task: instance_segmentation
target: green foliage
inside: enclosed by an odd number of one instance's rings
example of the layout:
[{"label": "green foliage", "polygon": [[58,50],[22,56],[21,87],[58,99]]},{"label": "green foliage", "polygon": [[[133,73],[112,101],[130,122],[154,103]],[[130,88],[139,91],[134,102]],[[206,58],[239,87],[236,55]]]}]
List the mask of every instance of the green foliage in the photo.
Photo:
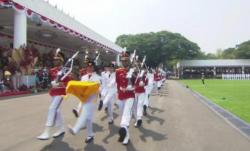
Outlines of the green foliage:
[{"label": "green foliage", "polygon": [[250,123],[250,99],[249,101],[250,95],[250,81],[248,80],[205,80],[206,85],[202,84],[201,80],[181,80],[181,82],[188,86],[193,90],[208,98],[215,103],[238,116],[249,123]]},{"label": "green foliage", "polygon": [[236,46],[235,50],[236,56],[236,58],[246,59],[250,59],[250,40],[245,42],[244,42],[241,44]]},{"label": "green foliage", "polygon": [[242,43],[238,45],[237,44],[235,48],[230,48],[223,50],[217,50],[216,54],[211,54],[211,53],[204,55],[206,56],[205,59],[250,59],[250,41],[247,41]]},{"label": "green foliage", "polygon": [[219,58],[215,55],[217,54],[209,53],[207,54],[206,55],[205,59],[216,59]]},{"label": "green foliage", "polygon": [[225,50],[224,50],[222,54],[222,58],[225,59],[235,59],[236,57],[236,53],[235,48],[229,48]]},{"label": "green foliage", "polygon": [[250,41],[244,42],[238,45],[234,48],[230,48],[223,50],[219,49],[216,53],[210,53],[206,54],[203,52],[201,52],[199,46],[195,43],[190,41],[178,33],[174,33],[166,31],[161,31],[154,33],[156,32],[145,33],[133,35],[123,35],[119,36],[116,40],[116,44],[120,45],[122,47],[127,47],[127,51],[128,50],[132,52],[135,48],[137,50],[137,54],[142,58],[145,54],[147,56],[146,65],[156,67],[159,63],[163,63],[165,65],[169,68],[173,68],[179,60],[188,59],[250,59]]},{"label": "green foliage", "polygon": [[170,67],[174,66],[178,60],[187,59],[194,59],[204,55],[203,54],[200,50],[199,46],[195,43],[190,41],[178,33],[173,33],[166,31],[155,32],[147,33],[145,33],[133,35],[123,35],[119,36],[116,40],[116,44],[120,45],[122,47],[127,47],[127,50],[132,51],[135,49],[137,50],[139,56],[142,57],[145,55],[147,56],[147,60],[146,61],[147,65],[156,67],[159,63],[162,63]]}]

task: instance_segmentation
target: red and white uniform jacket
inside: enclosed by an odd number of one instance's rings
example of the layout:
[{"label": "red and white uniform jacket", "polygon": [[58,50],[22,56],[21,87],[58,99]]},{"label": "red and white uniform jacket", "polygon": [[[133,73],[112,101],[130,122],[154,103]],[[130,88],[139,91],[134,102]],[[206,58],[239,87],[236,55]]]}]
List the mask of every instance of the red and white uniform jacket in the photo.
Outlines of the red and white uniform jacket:
[{"label": "red and white uniform jacket", "polygon": [[154,73],[154,81],[160,81],[161,79],[161,73],[158,71]]},{"label": "red and white uniform jacket", "polygon": [[[58,85],[60,86],[54,87],[52,87],[49,92],[49,93],[51,96],[66,95],[66,92],[65,92],[67,84],[71,79],[72,81],[72,76],[71,75],[67,76],[64,80],[58,82],[62,83]],[[51,81],[55,80],[57,77],[58,72],[60,71],[62,67],[55,67],[51,69],[50,69],[49,73],[51,78]]]},{"label": "red and white uniform jacket", "polygon": [[143,77],[138,77],[138,78],[135,83],[135,93],[144,93],[145,91],[145,85],[146,87],[148,83],[148,79],[145,74],[144,76],[143,74]]},{"label": "red and white uniform jacket", "polygon": [[[116,81],[117,85],[118,99],[122,101],[130,98],[135,98],[135,95],[134,90],[128,90],[122,91],[121,88],[126,89],[128,87],[129,81],[127,77],[126,78],[128,71],[126,68],[120,68],[116,70]],[[132,86],[133,86],[135,81],[135,77],[133,76],[132,75],[131,82]]]}]

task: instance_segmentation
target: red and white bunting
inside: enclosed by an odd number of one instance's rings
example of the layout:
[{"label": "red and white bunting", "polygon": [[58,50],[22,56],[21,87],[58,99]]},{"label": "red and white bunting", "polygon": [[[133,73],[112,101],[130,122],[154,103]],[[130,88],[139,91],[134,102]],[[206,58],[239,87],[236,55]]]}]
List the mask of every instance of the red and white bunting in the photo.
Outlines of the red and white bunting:
[{"label": "red and white bunting", "polygon": [[19,3],[13,3],[13,7],[17,12],[21,12],[25,11],[25,7],[22,7],[24,6],[17,4]]},{"label": "red and white bunting", "polygon": [[32,10],[28,9],[26,9],[25,13],[26,11],[26,16],[30,18],[31,18],[33,14],[34,14]]},{"label": "red and white bunting", "polygon": [[25,11],[27,17],[32,18],[33,15],[35,14],[39,16],[40,20],[44,23],[48,24],[49,25],[65,32],[75,37],[81,38],[80,39],[89,42],[87,43],[96,44],[98,48],[99,47],[105,49],[114,51],[114,50],[100,43],[85,36],[67,27],[62,25],[63,24],[58,23],[55,21],[39,14],[28,8],[26,8],[23,6],[17,3],[12,1],[13,0],[0,0],[0,5],[5,6],[3,5],[8,4],[13,6],[11,7],[17,11],[21,12]]}]

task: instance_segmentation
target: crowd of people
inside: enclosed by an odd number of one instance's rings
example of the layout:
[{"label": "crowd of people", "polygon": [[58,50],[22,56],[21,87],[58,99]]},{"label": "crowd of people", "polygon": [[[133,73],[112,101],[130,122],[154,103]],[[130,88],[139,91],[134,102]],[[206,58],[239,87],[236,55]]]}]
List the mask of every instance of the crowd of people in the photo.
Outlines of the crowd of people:
[{"label": "crowd of people", "polygon": [[222,79],[225,80],[250,80],[250,74],[222,74]]},{"label": "crowd of people", "polygon": [[[72,77],[72,74],[63,74],[63,68],[64,59],[62,53],[56,53],[54,59],[54,68],[50,69],[49,73],[52,78],[52,87],[49,92],[52,98],[51,104],[50,104],[44,131],[37,138],[40,140],[47,140],[52,137],[56,138],[57,137],[65,134],[65,129],[63,121],[63,116],[61,112],[61,105],[63,105],[63,100],[69,91],[69,87],[74,87],[75,92],[70,92],[78,96],[80,102],[76,107],[72,109],[73,114],[77,119],[74,125],[68,125],[68,130],[70,134],[77,135],[82,128],[86,126],[87,136],[84,142],[89,143],[94,140],[93,124],[94,114],[97,108],[100,111],[106,109],[108,116],[107,124],[113,124],[114,122],[113,112],[114,104],[118,105],[121,118],[120,124],[120,128],[118,132],[119,137],[118,141],[125,145],[129,143],[130,137],[129,133],[130,121],[133,115],[135,119],[134,127],[138,127],[142,126],[143,120],[143,116],[147,115],[147,109],[149,105],[149,98],[154,87],[158,93],[165,80],[165,73],[162,69],[158,67],[155,69],[148,69],[145,64],[145,61],[139,61],[138,57],[134,57],[127,52],[123,52],[120,57],[121,66],[119,67],[111,62],[105,65],[103,71],[99,74],[94,61],[87,57],[84,60],[84,65],[80,72],[78,79]],[[56,127],[57,131],[53,134],[51,134],[52,127]]]},{"label": "crowd of people", "polygon": [[[32,46],[26,46],[22,45],[19,49],[14,49],[10,48],[0,47],[0,93],[21,91],[28,90],[29,90],[33,88],[44,89],[48,88],[50,84],[50,78],[48,74],[49,69],[53,66],[53,50],[48,53],[40,54],[38,50],[35,46],[31,45]],[[35,81],[35,85],[30,86],[24,83],[28,81],[22,81],[22,76],[28,76],[26,75],[33,76]]]}]

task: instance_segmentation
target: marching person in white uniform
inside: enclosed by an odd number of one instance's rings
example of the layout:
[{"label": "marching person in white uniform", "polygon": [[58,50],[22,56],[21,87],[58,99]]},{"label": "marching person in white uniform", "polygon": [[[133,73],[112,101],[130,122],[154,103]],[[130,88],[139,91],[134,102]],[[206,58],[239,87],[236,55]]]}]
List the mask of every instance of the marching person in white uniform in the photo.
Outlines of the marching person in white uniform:
[{"label": "marching person in white uniform", "polygon": [[[85,102],[80,104],[81,108],[78,119],[73,127],[69,125],[69,131],[72,135],[76,135],[80,130],[82,128],[86,126],[87,132],[87,138],[85,139],[85,143],[89,143],[93,141],[94,139],[93,127],[93,123],[94,113],[96,109],[96,102],[98,98],[98,94],[93,94],[95,95],[91,95]],[[100,83],[100,76],[95,73],[94,70],[94,62],[90,61],[89,62],[87,68],[87,74],[83,76],[82,75],[81,81],[95,82]]]},{"label": "marching person in white uniform", "polygon": [[113,124],[113,105],[116,98],[116,94],[117,90],[116,85],[116,79],[115,77],[114,66],[115,68],[114,64],[110,64],[108,68],[108,71],[106,75],[106,93],[104,97],[103,104],[104,107],[107,107],[108,115],[108,122],[109,124]]}]

